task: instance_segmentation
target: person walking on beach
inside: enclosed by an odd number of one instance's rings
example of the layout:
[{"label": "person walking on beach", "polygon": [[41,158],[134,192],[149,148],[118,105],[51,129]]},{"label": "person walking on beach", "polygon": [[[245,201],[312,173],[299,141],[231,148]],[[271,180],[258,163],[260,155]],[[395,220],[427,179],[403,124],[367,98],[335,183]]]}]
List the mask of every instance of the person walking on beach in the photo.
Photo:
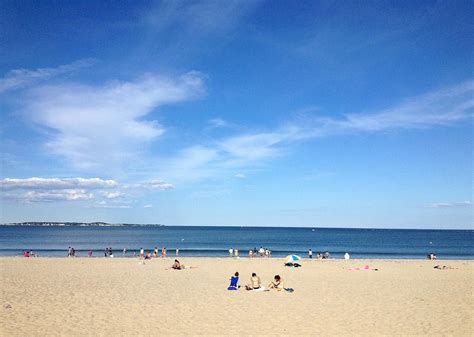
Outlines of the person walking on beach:
[{"label": "person walking on beach", "polygon": [[177,258],[179,255],[179,248],[176,248],[176,253],[175,254]]},{"label": "person walking on beach", "polygon": [[234,249],[235,257],[238,257],[239,253],[239,251],[236,247],[235,251]]},{"label": "person walking on beach", "polygon": [[142,248],[140,248],[140,258],[144,258],[144,249]]},{"label": "person walking on beach", "polygon": [[163,247],[161,253],[161,257],[164,257],[162,258],[166,257],[166,247]]},{"label": "person walking on beach", "polygon": [[231,247],[228,252],[229,252],[229,256],[232,257],[233,255],[233,248]]},{"label": "person walking on beach", "polygon": [[153,255],[155,256],[153,257],[158,257],[158,249],[159,248],[155,247]]},{"label": "person walking on beach", "polygon": [[123,256],[126,256],[127,254],[127,249],[128,248],[124,247],[123,252]]},{"label": "person walking on beach", "polygon": [[308,254],[308,256],[311,260],[313,258],[313,254],[312,249],[309,249]]}]

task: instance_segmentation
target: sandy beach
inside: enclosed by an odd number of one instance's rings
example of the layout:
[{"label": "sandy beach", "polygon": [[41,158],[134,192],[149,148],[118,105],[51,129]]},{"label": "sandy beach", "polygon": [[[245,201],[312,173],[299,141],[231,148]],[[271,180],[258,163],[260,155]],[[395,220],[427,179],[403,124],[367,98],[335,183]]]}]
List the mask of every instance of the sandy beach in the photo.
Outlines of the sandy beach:
[{"label": "sandy beach", "polygon": [[[27,258],[1,257],[0,263],[1,300],[0,317],[0,336],[111,336],[115,335],[156,336],[186,335],[255,336],[273,335],[344,336],[418,335],[431,336],[473,336],[473,261],[377,260],[304,260],[301,268],[284,267],[280,258],[180,258],[183,263],[196,268],[177,271],[168,269],[174,258],[157,258],[142,264],[135,258]],[[284,291],[255,292],[246,290],[228,291],[229,278],[237,271],[241,274],[239,284],[249,283],[251,272],[256,272],[266,286],[276,273],[282,276],[286,286],[295,289],[292,293]],[[432,268],[437,264],[449,266],[454,269],[439,270]],[[370,270],[349,270],[369,265]]]}]

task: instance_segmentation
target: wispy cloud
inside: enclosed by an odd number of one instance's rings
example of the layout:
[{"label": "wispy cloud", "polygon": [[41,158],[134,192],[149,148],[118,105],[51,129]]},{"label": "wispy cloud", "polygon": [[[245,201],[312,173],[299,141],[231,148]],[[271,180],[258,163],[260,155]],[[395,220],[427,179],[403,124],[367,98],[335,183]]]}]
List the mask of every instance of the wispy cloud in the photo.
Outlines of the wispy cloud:
[{"label": "wispy cloud", "polygon": [[228,122],[221,118],[213,118],[207,121],[208,125],[212,128],[222,128],[229,127],[230,125]]},{"label": "wispy cloud", "polygon": [[242,173],[238,173],[233,176],[239,179],[245,179],[246,177],[246,175]]},{"label": "wispy cloud", "polygon": [[153,205],[149,204],[146,204],[142,207],[145,208],[153,208]]},{"label": "wispy cloud", "polygon": [[132,208],[132,206],[128,204],[110,204],[104,201],[100,201],[95,203],[90,207],[95,208],[114,209],[128,209]]},{"label": "wispy cloud", "polygon": [[448,208],[456,208],[473,207],[473,205],[471,201],[463,201],[459,202],[447,202],[435,203],[428,206],[430,208],[437,208],[441,209]]},{"label": "wispy cloud", "polygon": [[0,78],[0,93],[16,89],[24,88],[29,86],[54,77],[64,74],[76,71],[82,68],[89,67],[95,63],[95,59],[82,59],[69,64],[61,65],[55,68],[39,68],[34,70],[26,69],[17,69],[9,71],[3,78]]},{"label": "wispy cloud", "polygon": [[253,165],[257,165],[272,157],[283,155],[291,151],[291,146],[299,142],[310,141],[324,137],[331,137],[348,134],[381,132],[389,130],[410,129],[421,129],[439,126],[448,126],[468,120],[473,117],[474,99],[474,81],[468,81],[460,84],[408,99],[392,107],[368,113],[350,113],[337,117],[309,117],[295,121],[290,121],[272,130],[244,133],[218,139],[209,144],[195,145],[181,151],[179,155],[168,160],[159,170],[163,177],[173,177],[173,181],[186,180],[197,180],[206,178],[229,177],[229,172],[238,169],[247,169]]},{"label": "wispy cloud", "polygon": [[118,186],[118,183],[114,180],[105,180],[98,178],[48,178],[33,177],[29,178],[5,178],[0,180],[0,189],[10,190],[15,189],[60,189],[83,188],[94,189],[113,188]]},{"label": "wispy cloud", "polygon": [[[126,161],[140,156],[146,150],[146,145],[155,140],[166,131],[158,121],[146,118],[152,111],[163,105],[194,99],[202,95],[205,91],[203,77],[199,72],[189,72],[177,78],[170,78],[149,74],[134,81],[126,82],[111,81],[103,85],[94,86],[70,83],[52,86],[42,86],[32,89],[25,98],[25,113],[30,114],[33,121],[44,128],[50,138],[45,147],[52,153],[66,158],[74,167],[82,169],[96,169],[104,166],[111,167],[118,167]],[[107,164],[103,161],[107,157]]]},{"label": "wispy cloud", "polygon": [[120,183],[114,180],[106,180],[98,178],[42,178],[34,177],[32,178],[5,178],[0,180],[0,199],[5,201],[24,202],[81,201],[96,200],[95,205],[117,205],[126,203],[138,196],[156,191],[162,191],[174,188],[172,184],[157,180],[138,183]]},{"label": "wispy cloud", "polygon": [[144,17],[144,22],[152,26],[156,32],[168,31],[178,28],[180,29],[181,35],[191,33],[196,37],[212,34],[224,34],[235,26],[240,20],[244,16],[251,12],[262,1],[256,0],[241,1],[239,0],[229,0],[224,2],[217,0],[203,0],[199,1],[182,2],[180,1],[166,1],[160,2],[153,8],[148,10]]},{"label": "wispy cloud", "polygon": [[109,199],[114,199],[121,198],[125,196],[125,193],[117,191],[113,191],[115,192],[103,192],[102,194],[104,198]]}]

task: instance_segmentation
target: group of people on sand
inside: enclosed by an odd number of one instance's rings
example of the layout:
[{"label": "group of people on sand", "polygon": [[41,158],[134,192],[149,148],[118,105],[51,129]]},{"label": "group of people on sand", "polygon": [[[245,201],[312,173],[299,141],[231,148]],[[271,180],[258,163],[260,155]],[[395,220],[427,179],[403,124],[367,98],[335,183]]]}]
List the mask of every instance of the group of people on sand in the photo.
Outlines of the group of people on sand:
[{"label": "group of people on sand", "polygon": [[[329,252],[321,253],[318,252],[316,255],[316,259],[328,259],[330,258],[330,254]],[[313,252],[310,248],[308,251],[308,258],[312,259],[313,257]]]},{"label": "group of people on sand", "polygon": [[[263,287],[260,277],[255,273],[251,273],[250,282],[244,286],[246,290],[251,291],[259,291],[263,290],[265,291],[271,289],[282,290],[286,290],[291,292],[294,290],[291,288],[285,288],[283,280],[280,275],[275,275],[272,281],[268,284],[267,288]],[[227,290],[236,290],[240,288],[240,285],[238,285],[239,279],[239,274],[237,271],[230,279],[230,284]]]},{"label": "group of people on sand", "polygon": [[113,252],[112,247],[106,247],[104,251],[104,257],[109,257],[113,258],[114,256]]},{"label": "group of people on sand", "polygon": [[[249,257],[251,258],[259,256],[262,257],[269,257],[271,256],[271,252],[272,251],[267,248],[260,247],[258,250],[255,246],[253,249],[249,249],[248,254]],[[230,258],[234,256],[237,257],[239,256],[239,252],[238,248],[234,248],[232,247],[228,250]]]},{"label": "group of people on sand", "polygon": [[427,258],[430,260],[436,260],[437,258],[436,254],[432,253],[431,253],[427,255]]},{"label": "group of people on sand", "polygon": [[33,250],[29,251],[26,251],[22,250],[22,256],[25,257],[37,257],[37,254],[32,251]]},{"label": "group of people on sand", "polygon": [[[152,254],[151,250],[150,252],[149,250],[145,255],[145,250],[142,248],[140,248],[140,250],[139,257],[142,259],[151,259],[152,257],[156,257],[160,256],[163,258],[167,256],[167,251],[166,247],[162,247],[161,252],[160,254],[159,251],[157,247],[155,247]],[[179,249],[178,248],[177,251],[177,255],[179,251]]]},{"label": "group of people on sand", "polygon": [[75,257],[75,253],[76,253],[75,249],[73,247],[69,246],[68,248],[67,257]]}]

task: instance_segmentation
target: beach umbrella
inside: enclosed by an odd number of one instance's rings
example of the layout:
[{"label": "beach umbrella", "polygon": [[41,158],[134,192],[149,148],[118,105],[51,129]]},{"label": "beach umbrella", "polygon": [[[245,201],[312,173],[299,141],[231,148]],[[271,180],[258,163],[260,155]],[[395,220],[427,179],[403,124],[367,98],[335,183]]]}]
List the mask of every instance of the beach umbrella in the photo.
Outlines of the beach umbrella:
[{"label": "beach umbrella", "polygon": [[296,255],[288,255],[285,259],[285,263],[293,263],[301,260],[301,257]]}]

